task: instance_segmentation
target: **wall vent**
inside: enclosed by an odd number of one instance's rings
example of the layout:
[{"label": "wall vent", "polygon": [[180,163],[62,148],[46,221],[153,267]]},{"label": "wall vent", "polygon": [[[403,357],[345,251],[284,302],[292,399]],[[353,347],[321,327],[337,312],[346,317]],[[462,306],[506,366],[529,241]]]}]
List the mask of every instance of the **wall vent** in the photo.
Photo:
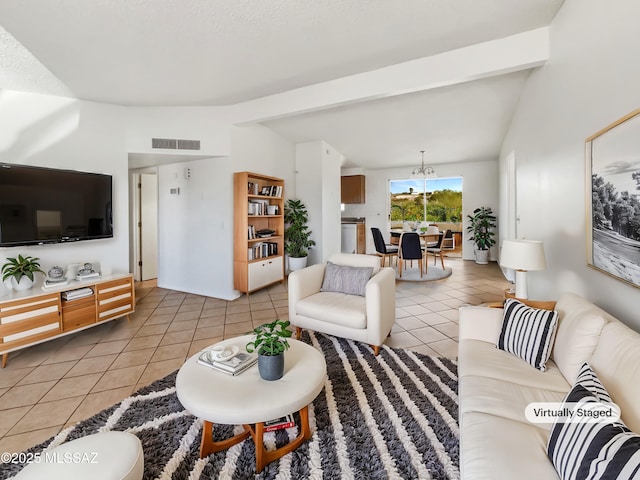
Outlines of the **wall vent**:
[{"label": "wall vent", "polygon": [[152,138],[152,148],[167,149],[192,150],[200,150],[201,146],[199,140],[171,139],[160,138]]},{"label": "wall vent", "polygon": [[177,142],[177,147],[178,149],[187,150],[200,150],[200,141],[198,140],[188,140],[178,139]]},{"label": "wall vent", "polygon": [[178,140],[174,139],[152,138],[152,148],[169,149],[176,149],[177,147],[177,141]]}]

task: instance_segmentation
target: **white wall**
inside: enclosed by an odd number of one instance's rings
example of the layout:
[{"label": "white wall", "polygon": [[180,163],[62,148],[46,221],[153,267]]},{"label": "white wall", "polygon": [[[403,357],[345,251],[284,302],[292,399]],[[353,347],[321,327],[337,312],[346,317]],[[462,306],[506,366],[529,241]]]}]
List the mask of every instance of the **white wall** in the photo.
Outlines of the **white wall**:
[{"label": "white wall", "polygon": [[310,265],[326,261],[332,254],[340,252],[340,166],[343,156],[324,141],[315,141],[296,144],[296,154],[295,167],[296,171],[295,188],[295,197],[304,203],[309,214],[309,228],[313,234],[309,237],[317,243],[310,249],[307,263]]},{"label": "white wall", "polygon": [[53,265],[65,266],[70,263],[81,263],[87,261],[100,261],[104,269],[122,272],[129,272],[129,225],[127,157],[125,150],[124,108],[58,97],[0,90],[0,162],[22,164],[109,174],[113,176],[113,204],[114,238],[63,244],[4,248],[0,248],[0,262],[4,263],[5,258],[20,254],[40,257],[43,270],[47,271]]},{"label": "white wall", "polygon": [[[233,183],[231,179],[231,162],[229,158],[213,158],[158,167],[159,218],[158,233],[158,287],[221,298],[230,299],[237,297],[238,293],[233,290],[233,207]],[[185,179],[184,168],[191,168],[191,179]],[[170,195],[170,188],[180,188],[180,195]]]},{"label": "white wall", "polygon": [[640,327],[637,311],[640,307],[640,290],[586,266],[585,197],[585,167],[584,144],[585,138],[640,106],[640,70],[637,20],[640,16],[640,3],[633,0],[606,2],[595,0],[567,0],[551,25],[551,60],[530,76],[502,149],[500,171],[505,172],[507,154],[516,151],[519,227],[519,237],[543,240],[547,258],[547,271],[528,273],[530,299],[555,299],[562,291],[572,291],[583,295],[636,328]]},{"label": "white wall", "polygon": [[[483,161],[433,165],[439,177],[463,177],[463,258],[469,260],[475,259],[472,241],[467,241],[466,227],[467,223],[467,215],[472,213],[475,208],[482,206],[491,207],[494,212],[498,212],[498,160]],[[365,217],[367,233],[367,253],[375,253],[375,248],[370,230],[372,226],[380,229],[388,243],[389,215],[389,181],[406,179],[411,178],[411,169],[407,167],[389,169],[369,170],[365,171],[365,186],[366,204],[347,204],[342,215],[346,217]],[[497,260],[497,250],[495,246],[491,251],[491,260]],[[498,229],[500,224],[498,217]]]},{"label": "white wall", "polygon": [[176,153],[176,150],[151,149],[151,138],[160,138],[201,140],[201,149],[197,151],[179,151],[181,155],[187,156],[191,155],[228,156],[230,152],[230,123],[228,119],[228,109],[224,107],[156,107],[152,108],[138,107],[128,107],[127,112],[127,124],[126,147],[128,153]]}]

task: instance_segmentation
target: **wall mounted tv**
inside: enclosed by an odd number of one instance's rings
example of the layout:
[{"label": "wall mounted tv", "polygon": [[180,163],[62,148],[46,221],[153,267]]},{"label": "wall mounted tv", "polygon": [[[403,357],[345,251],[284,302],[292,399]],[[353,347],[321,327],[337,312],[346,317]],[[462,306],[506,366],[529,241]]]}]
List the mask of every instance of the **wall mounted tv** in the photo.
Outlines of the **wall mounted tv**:
[{"label": "wall mounted tv", "polygon": [[106,238],[113,238],[112,203],[112,179],[110,175],[0,163],[0,247],[44,244]]}]

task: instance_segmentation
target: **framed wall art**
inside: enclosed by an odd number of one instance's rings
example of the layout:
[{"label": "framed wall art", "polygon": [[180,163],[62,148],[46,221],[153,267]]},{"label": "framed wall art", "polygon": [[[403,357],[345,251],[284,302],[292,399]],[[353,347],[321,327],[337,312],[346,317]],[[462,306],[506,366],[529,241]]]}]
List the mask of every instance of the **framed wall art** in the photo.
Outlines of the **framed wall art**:
[{"label": "framed wall art", "polygon": [[640,108],[625,116],[586,139],[585,144],[586,169],[587,241],[587,264],[591,267],[640,288]]}]

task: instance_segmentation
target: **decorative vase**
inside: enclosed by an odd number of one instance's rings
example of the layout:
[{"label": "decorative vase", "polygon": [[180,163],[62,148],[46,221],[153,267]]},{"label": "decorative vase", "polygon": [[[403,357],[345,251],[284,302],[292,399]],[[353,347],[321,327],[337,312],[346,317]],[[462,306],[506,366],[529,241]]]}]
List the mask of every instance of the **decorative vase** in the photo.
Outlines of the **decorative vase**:
[{"label": "decorative vase", "polygon": [[308,257],[304,256],[306,257],[289,257],[289,270],[292,271],[299,270],[306,267],[307,265],[307,261]]},{"label": "decorative vase", "polygon": [[11,285],[13,289],[18,290],[27,290],[33,287],[34,283],[34,281],[25,276],[22,276],[19,282],[16,281],[15,277],[11,277]]},{"label": "decorative vase", "polygon": [[284,371],[284,353],[276,355],[266,355],[258,354],[258,367],[260,375],[264,380],[273,381],[282,378]]},{"label": "decorative vase", "polygon": [[478,264],[482,264],[482,265],[490,263],[489,262],[489,250],[475,250],[476,262]]}]

